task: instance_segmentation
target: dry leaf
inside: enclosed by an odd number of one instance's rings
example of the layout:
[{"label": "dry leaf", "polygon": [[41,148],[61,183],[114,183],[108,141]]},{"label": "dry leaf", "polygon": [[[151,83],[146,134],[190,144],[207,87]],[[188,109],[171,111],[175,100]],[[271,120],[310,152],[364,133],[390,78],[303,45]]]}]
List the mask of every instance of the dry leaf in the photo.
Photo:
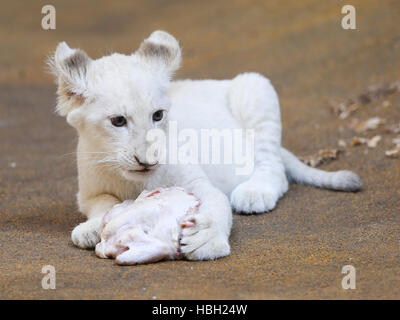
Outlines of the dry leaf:
[{"label": "dry leaf", "polygon": [[367,120],[357,124],[354,128],[355,131],[361,133],[359,132],[364,132],[368,130],[372,130],[377,128],[382,124],[386,122],[386,120],[378,117],[374,117]]},{"label": "dry leaf", "polygon": [[370,148],[375,148],[379,142],[382,138],[382,137],[378,135],[371,138],[357,137],[353,137],[352,140],[351,145],[353,146],[366,145]]},{"label": "dry leaf", "polygon": [[399,137],[395,137],[397,138],[392,139],[392,141],[396,146],[400,146],[400,135]]},{"label": "dry leaf", "polygon": [[348,118],[349,116],[361,107],[361,105],[357,103],[355,103],[350,105],[347,108],[339,114],[339,118],[344,119]]},{"label": "dry leaf", "polygon": [[400,133],[400,123],[396,123],[398,124],[394,124],[386,127],[386,131],[390,132],[391,133],[396,133],[394,134]]},{"label": "dry leaf", "polygon": [[353,129],[360,123],[360,120],[357,118],[352,118],[348,120],[347,125],[348,128]]},{"label": "dry leaf", "polygon": [[356,146],[360,145],[365,144],[369,141],[368,140],[367,138],[359,137],[353,137],[352,140],[351,144],[352,146]]},{"label": "dry leaf", "polygon": [[399,158],[400,156],[400,136],[395,138],[391,140],[395,145],[396,146],[392,149],[385,152],[386,156],[393,158]]},{"label": "dry leaf", "polygon": [[396,92],[400,91],[400,81],[396,81],[394,82],[389,84],[377,85],[373,85],[369,86],[367,92],[363,93],[362,95],[366,96],[369,100],[370,101],[375,100],[381,97],[386,97],[384,96],[390,95]]},{"label": "dry leaf", "polygon": [[351,100],[349,100],[345,102],[337,103],[331,102],[332,109],[335,114],[339,116],[340,119],[345,119],[347,118],[353,113],[361,107],[361,104],[357,103],[355,103]]},{"label": "dry leaf", "polygon": [[322,149],[315,154],[308,156],[304,157],[300,157],[300,160],[304,162],[306,164],[312,167],[315,167],[319,165],[326,160],[331,159],[337,159],[338,155],[341,151],[337,149]]},{"label": "dry leaf", "polygon": [[399,158],[400,156],[400,145],[397,145],[396,147],[390,150],[388,150],[385,152],[386,156],[393,158]]},{"label": "dry leaf", "polygon": [[[388,84],[377,84],[369,86],[367,90],[363,93],[354,98],[351,98],[341,102],[337,102],[331,101],[331,105],[333,112],[337,115],[342,119],[346,119],[349,115],[359,109],[362,105],[366,105],[372,101],[374,101],[378,99],[400,91],[400,81],[396,81]],[[386,100],[382,103],[384,107],[390,107],[390,102]]]},{"label": "dry leaf", "polygon": [[375,148],[379,142],[382,138],[382,137],[378,135],[368,140],[367,145],[370,148]]}]

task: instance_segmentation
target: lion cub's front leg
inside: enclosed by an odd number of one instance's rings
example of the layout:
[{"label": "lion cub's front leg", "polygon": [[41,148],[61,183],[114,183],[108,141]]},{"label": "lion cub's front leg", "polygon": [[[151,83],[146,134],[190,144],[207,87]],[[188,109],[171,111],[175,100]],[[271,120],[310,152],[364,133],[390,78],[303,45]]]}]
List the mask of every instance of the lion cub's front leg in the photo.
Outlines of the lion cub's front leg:
[{"label": "lion cub's front leg", "polygon": [[76,226],[72,232],[71,237],[73,244],[79,247],[87,249],[94,248],[96,244],[100,241],[99,232],[103,216],[116,204],[121,202],[117,198],[111,195],[107,194],[103,194],[87,199],[79,199],[79,205],[81,212],[85,214],[88,218],[88,220]]},{"label": "lion cub's front leg", "polygon": [[197,214],[187,216],[182,223],[182,227],[181,250],[185,258],[192,260],[207,260],[214,259],[226,256],[230,254],[229,238],[232,222],[232,213],[228,198],[221,191],[216,188],[206,179],[201,179],[192,184],[185,186],[197,196],[201,201],[201,205]]}]

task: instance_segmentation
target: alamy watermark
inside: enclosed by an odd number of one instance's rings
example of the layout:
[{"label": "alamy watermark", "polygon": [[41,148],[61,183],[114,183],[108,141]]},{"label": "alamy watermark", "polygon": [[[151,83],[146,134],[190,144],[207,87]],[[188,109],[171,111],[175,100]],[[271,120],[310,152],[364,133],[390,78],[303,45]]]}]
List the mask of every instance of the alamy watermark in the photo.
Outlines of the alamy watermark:
[{"label": "alamy watermark", "polygon": [[214,164],[235,165],[235,175],[248,175],[252,173],[254,168],[254,143],[255,133],[253,129],[242,129],[238,128],[234,129],[189,129],[189,128],[178,130],[178,126],[176,121],[170,121],[167,134],[162,129],[153,129],[148,131],[146,138],[150,145],[146,151],[146,160],[148,163],[173,164],[199,164],[203,165]]},{"label": "alamy watermark", "polygon": [[54,6],[52,5],[46,5],[42,7],[41,13],[44,15],[41,22],[41,25],[44,30],[55,30],[56,28],[56,10]]},{"label": "alamy watermark", "polygon": [[56,289],[56,274],[55,267],[51,265],[45,265],[44,267],[43,265],[41,272],[46,275],[43,277],[41,282],[42,288],[46,290],[51,289]]},{"label": "alamy watermark", "polygon": [[352,5],[344,5],[341,10],[341,13],[346,15],[342,18],[341,24],[343,29],[347,30],[350,29],[356,29],[356,10],[354,6]]},{"label": "alamy watermark", "polygon": [[347,290],[350,289],[356,289],[356,270],[354,266],[350,265],[346,265],[342,267],[342,274],[346,274],[343,278],[341,284],[343,289]]}]

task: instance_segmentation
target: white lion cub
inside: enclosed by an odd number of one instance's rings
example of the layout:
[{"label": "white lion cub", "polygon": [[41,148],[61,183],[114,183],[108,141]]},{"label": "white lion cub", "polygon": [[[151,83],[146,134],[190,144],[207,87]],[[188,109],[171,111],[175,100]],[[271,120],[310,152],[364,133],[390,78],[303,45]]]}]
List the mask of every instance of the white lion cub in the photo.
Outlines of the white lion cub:
[{"label": "white lion cub", "polygon": [[[67,122],[77,130],[79,137],[77,152],[79,191],[77,197],[80,210],[89,220],[78,225],[72,232],[72,242],[80,248],[93,248],[99,241],[98,233],[103,216],[115,205],[127,199],[134,199],[145,189],[150,190],[161,187],[179,186],[194,193],[202,202],[197,214],[188,218],[193,224],[182,231],[181,251],[186,258],[195,260],[216,258],[228,255],[230,251],[229,240],[232,220],[231,205],[236,212],[247,214],[271,211],[281,196],[288,190],[288,180],[336,190],[353,191],[360,189],[361,183],[358,175],[349,171],[328,172],[308,167],[298,160],[293,154],[281,147],[281,125],[279,103],[276,92],[268,79],[257,73],[244,73],[230,80],[191,80],[170,82],[172,75],[179,67],[181,60],[181,51],[177,40],[165,31],[155,31],[143,42],[138,50],[131,55],[113,54],[93,61],[83,50],[69,48],[65,42],[59,44],[50,64],[58,82],[58,113],[66,118]],[[150,145],[146,134],[153,129],[162,130],[167,135],[170,120],[176,121],[180,130],[190,128],[200,131],[204,129],[252,129],[254,133],[254,169],[246,175],[235,175],[236,165],[164,164],[157,160],[149,161],[146,153]]]}]

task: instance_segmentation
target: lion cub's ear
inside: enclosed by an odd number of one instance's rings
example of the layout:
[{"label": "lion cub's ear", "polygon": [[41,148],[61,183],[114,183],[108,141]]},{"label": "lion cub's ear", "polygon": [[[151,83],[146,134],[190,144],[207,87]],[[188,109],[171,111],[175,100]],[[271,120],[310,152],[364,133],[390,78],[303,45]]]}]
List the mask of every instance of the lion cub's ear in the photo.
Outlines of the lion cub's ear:
[{"label": "lion cub's ear", "polygon": [[157,68],[165,68],[167,72],[171,74],[176,71],[179,67],[181,62],[181,50],[178,42],[173,36],[166,32],[158,30],[152,33],[149,38],[145,39],[136,53],[138,55],[142,58],[151,63],[155,64]]},{"label": "lion cub's ear", "polygon": [[71,49],[64,41],[58,45],[54,55],[50,58],[48,63],[52,73],[56,76],[58,84],[58,103],[56,109],[60,115],[65,116],[73,109],[83,104],[86,97],[85,94],[87,87],[87,72],[90,62],[92,61],[85,52],[79,49]]}]

